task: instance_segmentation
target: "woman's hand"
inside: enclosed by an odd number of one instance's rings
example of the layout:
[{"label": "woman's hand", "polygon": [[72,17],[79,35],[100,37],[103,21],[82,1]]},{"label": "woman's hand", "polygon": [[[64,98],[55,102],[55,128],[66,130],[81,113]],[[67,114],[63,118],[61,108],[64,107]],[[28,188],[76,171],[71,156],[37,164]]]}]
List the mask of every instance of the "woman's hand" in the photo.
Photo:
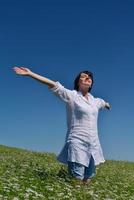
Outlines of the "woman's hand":
[{"label": "woman's hand", "polygon": [[105,104],[105,108],[108,108],[106,109],[111,110],[111,107],[109,103],[107,101]]},{"label": "woman's hand", "polygon": [[13,70],[17,73],[15,74],[24,75],[30,75],[31,71],[27,68],[21,67],[14,67]]}]

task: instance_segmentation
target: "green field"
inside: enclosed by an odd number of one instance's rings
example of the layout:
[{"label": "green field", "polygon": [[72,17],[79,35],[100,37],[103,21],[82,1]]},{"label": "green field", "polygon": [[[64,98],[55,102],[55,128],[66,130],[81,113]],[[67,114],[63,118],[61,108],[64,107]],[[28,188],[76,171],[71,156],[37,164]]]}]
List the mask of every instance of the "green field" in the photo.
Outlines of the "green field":
[{"label": "green field", "polygon": [[134,163],[128,162],[107,160],[105,163],[97,167],[97,172],[96,176],[88,186],[80,185],[82,186],[77,185],[75,180],[68,176],[67,171],[67,167],[59,163],[56,159],[56,155],[51,153],[40,153],[14,148],[3,146],[1,144],[0,149],[0,200],[46,200],[91,200],[134,200]]}]

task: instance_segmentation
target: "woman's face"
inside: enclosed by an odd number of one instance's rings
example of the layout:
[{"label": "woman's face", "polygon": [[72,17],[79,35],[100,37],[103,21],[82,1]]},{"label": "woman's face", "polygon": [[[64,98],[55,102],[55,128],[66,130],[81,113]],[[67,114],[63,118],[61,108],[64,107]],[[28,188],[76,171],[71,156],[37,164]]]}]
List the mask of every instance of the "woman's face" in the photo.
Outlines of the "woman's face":
[{"label": "woman's face", "polygon": [[90,76],[84,73],[81,73],[78,84],[79,85],[79,89],[85,89],[83,90],[88,89],[89,89],[90,86],[91,88],[92,84],[92,80]]}]

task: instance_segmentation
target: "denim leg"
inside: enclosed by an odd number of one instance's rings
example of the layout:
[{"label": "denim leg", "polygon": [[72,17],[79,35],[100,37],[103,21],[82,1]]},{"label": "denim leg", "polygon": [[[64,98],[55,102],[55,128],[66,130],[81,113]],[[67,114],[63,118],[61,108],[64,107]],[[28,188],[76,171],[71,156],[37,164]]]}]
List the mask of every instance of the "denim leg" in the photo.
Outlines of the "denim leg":
[{"label": "denim leg", "polygon": [[90,162],[88,167],[85,167],[85,170],[84,179],[89,179],[95,176],[95,170],[96,166],[95,168],[95,163],[93,158],[91,154]]},{"label": "denim leg", "polygon": [[81,164],[74,162],[68,162],[68,171],[70,175],[78,179],[83,180],[84,178],[84,176],[85,166],[84,166]]}]

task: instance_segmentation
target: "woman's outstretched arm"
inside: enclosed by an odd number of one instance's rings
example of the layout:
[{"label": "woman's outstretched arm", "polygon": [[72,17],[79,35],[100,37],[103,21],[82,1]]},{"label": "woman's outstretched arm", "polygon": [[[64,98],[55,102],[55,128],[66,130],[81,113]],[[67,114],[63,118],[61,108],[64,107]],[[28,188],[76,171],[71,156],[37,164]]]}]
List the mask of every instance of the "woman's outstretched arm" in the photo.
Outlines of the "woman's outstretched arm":
[{"label": "woman's outstretched arm", "polygon": [[33,72],[27,68],[21,67],[14,67],[13,69],[16,73],[17,74],[31,77],[41,82],[42,83],[46,84],[47,85],[51,88],[53,88],[56,84],[57,83],[47,78],[37,74]]}]

